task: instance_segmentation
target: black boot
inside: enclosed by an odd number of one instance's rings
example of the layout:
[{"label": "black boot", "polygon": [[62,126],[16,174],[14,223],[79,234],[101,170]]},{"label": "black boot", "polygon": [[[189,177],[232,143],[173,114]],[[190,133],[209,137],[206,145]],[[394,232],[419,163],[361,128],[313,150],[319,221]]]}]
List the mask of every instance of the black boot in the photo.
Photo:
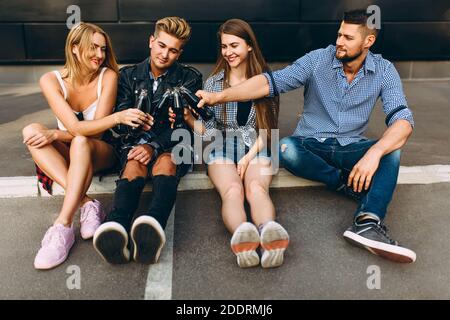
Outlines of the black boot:
[{"label": "black boot", "polygon": [[138,218],[139,216],[146,215],[154,217],[159,223],[164,230],[176,199],[177,190],[178,182],[178,178],[174,176],[160,175],[155,175],[152,180],[153,191],[153,195],[149,210],[145,213],[137,214],[135,218]]},{"label": "black boot", "polygon": [[138,177],[130,181],[127,179],[121,179],[116,181],[116,188],[114,196],[113,205],[111,210],[107,217],[105,222],[116,222],[120,224],[129,232],[132,218],[139,204],[139,200],[143,189],[145,185],[145,177]]},{"label": "black boot", "polygon": [[106,221],[98,228],[94,236],[93,243],[96,250],[105,261],[114,264],[118,264],[127,263],[130,259],[128,235],[130,227],[131,219],[138,206],[141,193],[145,184],[145,178],[139,177],[131,181],[124,179],[116,180],[116,188],[111,212],[107,216]]}]

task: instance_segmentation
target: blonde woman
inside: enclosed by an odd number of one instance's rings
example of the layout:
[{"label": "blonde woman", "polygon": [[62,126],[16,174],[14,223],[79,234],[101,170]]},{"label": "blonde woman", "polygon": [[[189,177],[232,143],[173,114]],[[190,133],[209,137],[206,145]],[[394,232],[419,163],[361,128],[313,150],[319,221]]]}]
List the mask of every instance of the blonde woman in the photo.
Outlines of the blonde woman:
[{"label": "blonde woman", "polygon": [[113,167],[116,160],[112,146],[101,139],[104,132],[120,123],[136,126],[149,122],[149,116],[137,110],[133,110],[112,114],[116,98],[118,71],[118,67],[109,37],[102,29],[95,25],[87,23],[81,23],[71,29],[67,37],[65,49],[66,63],[62,69],[46,73],[40,78],[40,86],[49,105],[57,120],[57,129],[50,129],[38,123],[30,124],[23,129],[23,138],[37,167],[38,175],[48,189],[51,185],[51,181],[55,181],[65,189],[65,196],[62,207],[54,223],[47,231],[42,241],[42,245],[35,258],[34,265],[36,269],[50,269],[65,261],[75,239],[73,217],[81,205],[81,235],[83,239],[90,239],[105,216],[100,202],[86,195],[95,172]]}]

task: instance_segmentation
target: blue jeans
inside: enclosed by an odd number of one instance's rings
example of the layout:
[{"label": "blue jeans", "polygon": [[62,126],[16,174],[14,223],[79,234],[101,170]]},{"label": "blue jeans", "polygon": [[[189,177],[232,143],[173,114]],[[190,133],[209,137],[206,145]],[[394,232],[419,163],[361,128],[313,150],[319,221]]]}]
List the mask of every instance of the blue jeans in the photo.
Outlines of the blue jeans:
[{"label": "blue jeans", "polygon": [[[307,179],[322,182],[331,190],[337,190],[346,180],[341,179],[341,175],[347,177],[356,163],[363,157],[370,147],[378,141],[371,140],[364,140],[345,146],[341,146],[335,138],[326,139],[323,143],[313,138],[306,138],[294,136],[284,137],[280,142],[280,162],[286,169],[295,175]],[[382,157],[378,168],[372,179],[370,187],[367,193],[363,196],[355,213],[355,218],[362,212],[369,212],[375,214],[383,221],[389,204],[396,186],[400,164],[400,149]]]},{"label": "blue jeans", "polygon": [[[241,140],[237,136],[232,138],[227,138],[223,139],[223,144],[214,147],[208,155],[208,158],[206,162],[207,165],[216,160],[221,159],[227,159],[232,161],[236,164],[249,152],[250,148]],[[270,153],[269,149],[265,148],[257,153],[256,157],[271,160]]]}]

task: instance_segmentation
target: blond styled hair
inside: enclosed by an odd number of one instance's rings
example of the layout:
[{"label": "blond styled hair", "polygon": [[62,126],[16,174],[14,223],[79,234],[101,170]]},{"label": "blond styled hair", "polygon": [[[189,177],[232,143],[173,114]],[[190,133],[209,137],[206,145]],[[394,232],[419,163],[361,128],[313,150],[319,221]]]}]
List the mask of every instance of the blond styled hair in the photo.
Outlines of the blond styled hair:
[{"label": "blond styled hair", "polygon": [[92,50],[92,38],[95,32],[104,35],[106,46],[105,58],[99,70],[104,67],[108,67],[109,68],[117,73],[119,69],[112,46],[111,40],[105,31],[96,25],[89,23],[81,22],[70,30],[66,40],[65,49],[65,56],[66,60],[65,64],[63,77],[68,78],[71,83],[82,83],[82,69],[85,68],[75,55],[72,50],[75,45],[78,46],[79,53],[82,57],[85,52]]},{"label": "blond styled hair", "polygon": [[156,23],[154,35],[156,37],[158,37],[159,32],[163,31],[164,32],[182,41],[184,46],[189,40],[191,35],[191,28],[184,18],[177,17],[166,17],[157,21]]}]

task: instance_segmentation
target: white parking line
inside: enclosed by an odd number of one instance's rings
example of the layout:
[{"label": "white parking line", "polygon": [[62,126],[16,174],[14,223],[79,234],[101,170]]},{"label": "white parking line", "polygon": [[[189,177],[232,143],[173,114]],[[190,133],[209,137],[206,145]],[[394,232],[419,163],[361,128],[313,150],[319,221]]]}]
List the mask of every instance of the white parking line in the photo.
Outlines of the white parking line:
[{"label": "white parking line", "polygon": [[165,231],[166,239],[166,243],[161,253],[158,263],[149,266],[144,299],[147,300],[170,300],[172,297],[172,283],[173,261],[173,246],[174,224],[175,204],[171,212]]}]

